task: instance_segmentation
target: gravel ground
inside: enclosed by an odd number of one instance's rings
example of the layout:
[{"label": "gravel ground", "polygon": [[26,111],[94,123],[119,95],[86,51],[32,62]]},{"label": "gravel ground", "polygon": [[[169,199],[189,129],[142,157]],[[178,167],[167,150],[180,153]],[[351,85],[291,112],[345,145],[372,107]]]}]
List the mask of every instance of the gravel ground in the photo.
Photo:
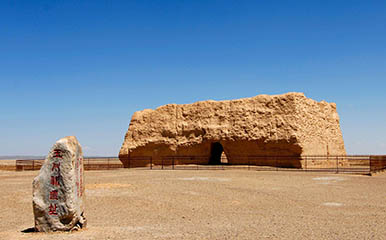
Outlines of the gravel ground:
[{"label": "gravel ground", "polygon": [[261,172],[242,170],[202,170],[198,171],[190,170],[132,170],[122,169],[111,171],[86,171],[86,216],[88,220],[87,229],[71,233],[24,233],[20,231],[34,227],[31,196],[33,179],[38,173],[37,171],[21,172],[0,171],[0,239],[159,239],[386,239],[386,174],[381,174],[371,177],[367,176],[315,173],[289,172]]}]

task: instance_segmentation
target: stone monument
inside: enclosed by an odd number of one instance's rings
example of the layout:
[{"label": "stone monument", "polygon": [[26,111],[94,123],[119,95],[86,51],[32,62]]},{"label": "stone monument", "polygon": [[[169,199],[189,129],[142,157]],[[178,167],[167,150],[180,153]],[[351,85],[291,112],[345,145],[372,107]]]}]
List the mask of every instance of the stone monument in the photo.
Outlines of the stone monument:
[{"label": "stone monument", "polygon": [[83,163],[82,149],[75,136],[69,136],[59,140],[54,144],[46,158],[38,176],[33,180],[33,207],[35,222],[35,231],[43,232],[62,231],[68,231],[77,230],[86,226],[86,220],[84,214],[84,206],[85,192],[83,172],[84,172]]}]

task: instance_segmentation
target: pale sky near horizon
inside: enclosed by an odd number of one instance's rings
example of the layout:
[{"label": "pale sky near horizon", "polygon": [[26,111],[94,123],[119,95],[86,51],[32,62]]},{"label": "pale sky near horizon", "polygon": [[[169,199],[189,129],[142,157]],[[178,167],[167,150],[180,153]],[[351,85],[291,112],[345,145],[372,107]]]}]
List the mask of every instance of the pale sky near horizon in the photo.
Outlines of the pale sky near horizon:
[{"label": "pale sky near horizon", "polygon": [[386,154],[386,1],[226,1],[96,1],[47,0],[43,1],[7,1],[0,1],[0,110],[0,155],[45,155],[56,140],[64,136],[75,135],[83,146],[85,155],[117,156],[132,115],[135,111],[171,103],[181,104],[210,99],[219,100],[249,97],[261,94],[279,94],[289,92],[304,92],[307,97],[337,103],[346,149],[349,154]]}]

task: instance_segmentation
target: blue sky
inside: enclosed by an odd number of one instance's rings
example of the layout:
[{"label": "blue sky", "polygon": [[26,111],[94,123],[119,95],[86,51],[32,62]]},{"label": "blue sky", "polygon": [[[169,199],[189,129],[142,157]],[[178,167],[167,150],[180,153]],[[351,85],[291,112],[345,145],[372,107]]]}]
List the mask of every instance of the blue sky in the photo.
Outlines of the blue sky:
[{"label": "blue sky", "polygon": [[0,1],[0,155],[45,155],[51,146],[58,138],[75,134],[83,146],[86,155],[117,156],[132,114],[136,111],[171,103],[188,103],[209,99],[220,100],[255,96],[259,94],[279,94],[291,91],[304,92],[307,97],[337,103],[347,152],[351,154],[386,154],[386,1],[225,1],[166,1],[69,1],[16,1]]}]

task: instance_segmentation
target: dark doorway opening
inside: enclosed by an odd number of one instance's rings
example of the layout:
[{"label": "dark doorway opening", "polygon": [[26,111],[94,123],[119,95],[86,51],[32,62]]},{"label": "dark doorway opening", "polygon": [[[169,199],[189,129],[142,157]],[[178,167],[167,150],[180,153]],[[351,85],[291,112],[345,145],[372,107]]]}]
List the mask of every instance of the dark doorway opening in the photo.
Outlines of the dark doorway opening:
[{"label": "dark doorway opening", "polygon": [[218,142],[214,142],[216,143],[212,143],[211,148],[211,153],[209,161],[210,166],[211,165],[218,165],[222,164],[221,157],[222,154],[224,150],[222,144]]}]

